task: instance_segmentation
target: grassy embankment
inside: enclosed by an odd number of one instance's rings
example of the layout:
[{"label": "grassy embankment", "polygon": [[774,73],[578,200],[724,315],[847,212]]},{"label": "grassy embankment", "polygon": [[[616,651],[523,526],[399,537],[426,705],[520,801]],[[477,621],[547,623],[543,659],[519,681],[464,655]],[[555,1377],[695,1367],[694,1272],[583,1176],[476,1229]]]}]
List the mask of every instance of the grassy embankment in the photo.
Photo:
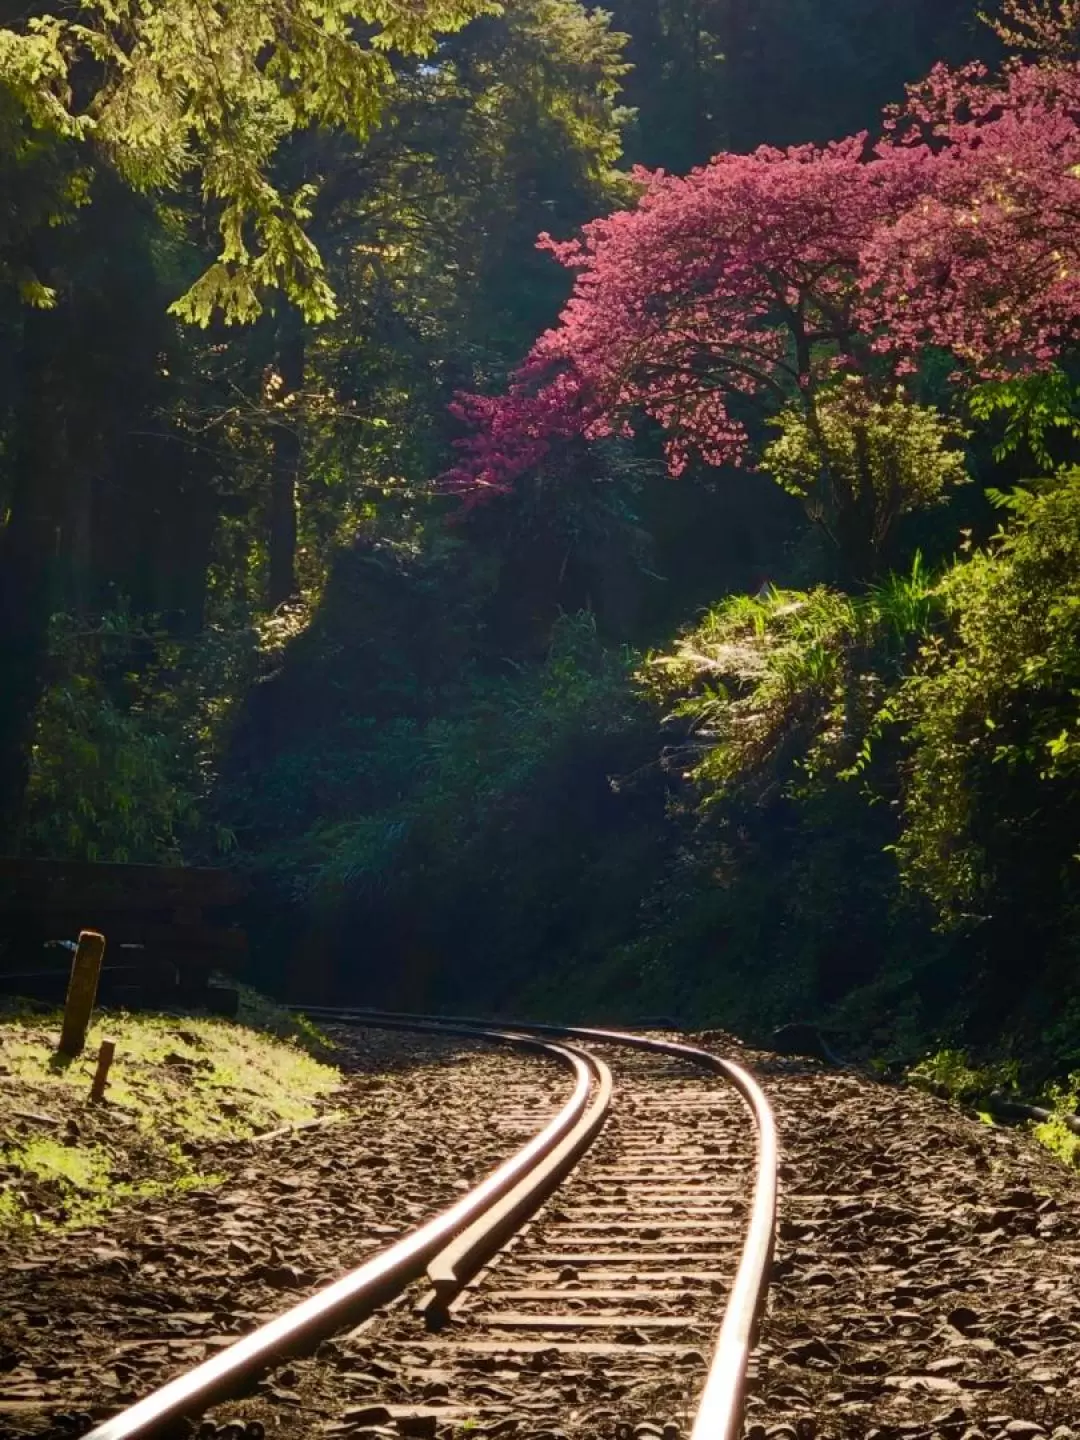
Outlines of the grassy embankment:
[{"label": "grassy embankment", "polygon": [[[215,1162],[225,1144],[325,1113],[342,1078],[338,1070],[309,1051],[322,1051],[314,1031],[246,995],[238,1023],[209,1018],[98,1012],[82,1055],[69,1063],[55,1053],[61,1016],[17,1011],[0,1015],[0,1236],[22,1227],[76,1227],[97,1221],[116,1205],[216,1183]],[[104,1104],[88,1103],[99,1043],[107,1035],[117,1043]]]}]

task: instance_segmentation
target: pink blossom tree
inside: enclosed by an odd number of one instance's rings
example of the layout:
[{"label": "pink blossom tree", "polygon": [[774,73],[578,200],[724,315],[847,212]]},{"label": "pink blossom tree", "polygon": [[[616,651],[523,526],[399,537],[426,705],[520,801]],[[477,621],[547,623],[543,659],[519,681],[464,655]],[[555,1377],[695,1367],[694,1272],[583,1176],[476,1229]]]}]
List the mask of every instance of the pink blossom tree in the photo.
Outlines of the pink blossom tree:
[{"label": "pink blossom tree", "polygon": [[814,385],[830,367],[821,363],[827,352],[856,364],[860,349],[857,276],[860,252],[887,216],[919,194],[920,156],[897,149],[881,162],[867,163],[867,139],[861,136],[824,149],[761,150],[750,156],[724,155],[684,178],[635,171],[642,192],[636,207],[590,223],[580,240],[560,243],[542,235],[539,244],[577,274],[575,289],[558,325],[539,339],[503,398],[461,397],[459,410],[480,428],[463,446],[465,461],[450,477],[471,492],[476,486],[501,489],[541,456],[552,439],[579,433],[591,438],[627,431],[635,411],[651,416],[668,432],[667,456],[673,474],[681,474],[693,450],[714,465],[746,459],[746,430],[731,408],[736,397],[769,397],[779,405]]},{"label": "pink blossom tree", "polygon": [[877,349],[906,356],[908,366],[928,344],[948,350],[968,372],[990,379],[1047,367],[1077,333],[1080,305],[1080,66],[1012,65],[1000,79],[976,65],[955,73],[940,67],[910,92],[907,105],[888,118],[892,146],[930,157],[928,190],[912,205],[885,220],[862,252],[860,322],[875,331]]},{"label": "pink blossom tree", "polygon": [[[684,178],[638,172],[641,195],[635,207],[591,223],[576,242],[539,241],[577,274],[573,293],[557,325],[538,340],[504,396],[459,396],[457,412],[472,428],[445,483],[469,499],[508,490],[525,471],[553,460],[552,447],[571,438],[628,434],[642,415],[663,427],[669,471],[678,476],[694,456],[709,465],[754,464],[746,425],[747,401],[780,418],[800,415],[801,471],[787,446],[785,478],[817,519],[828,513],[848,571],[862,578],[875,566],[896,515],[934,496],[924,478],[936,464],[944,484],[957,477],[946,428],[903,422],[904,444],[866,443],[866,415],[882,416],[908,404],[902,381],[927,346],[944,347],[973,378],[1045,367],[1069,340],[1080,317],[1080,127],[1080,70],[1073,66],[1015,66],[997,81],[976,66],[954,73],[939,67],[889,119],[885,138],[875,146],[863,135],[829,146],[722,156]],[[901,461],[921,435],[917,486],[908,486]],[[851,432],[838,449],[837,425]],[[832,464],[839,452],[856,463]]]}]

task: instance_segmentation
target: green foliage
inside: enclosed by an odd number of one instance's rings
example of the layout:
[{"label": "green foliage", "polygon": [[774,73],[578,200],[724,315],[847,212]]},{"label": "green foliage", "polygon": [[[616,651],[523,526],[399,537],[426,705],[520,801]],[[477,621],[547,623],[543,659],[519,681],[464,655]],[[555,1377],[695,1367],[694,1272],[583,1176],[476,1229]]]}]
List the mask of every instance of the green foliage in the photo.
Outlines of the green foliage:
[{"label": "green foliage", "polygon": [[[336,320],[302,332],[301,375],[282,384],[277,313],[236,337],[215,327],[207,337],[163,319],[167,299],[198,272],[187,186],[151,210],[116,183],[66,228],[49,228],[58,210],[28,203],[52,165],[64,179],[63,150],[12,110],[27,149],[14,229],[0,214],[0,265],[8,239],[21,256],[45,232],[60,246],[39,274],[64,276],[49,346],[36,371],[26,366],[24,316],[16,306],[0,315],[13,337],[10,417],[0,401],[0,517],[20,498],[17,463],[25,450],[37,492],[43,470],[57,499],[48,534],[60,537],[52,606],[81,613],[79,644],[42,659],[48,686],[38,713],[25,843],[37,851],[133,858],[219,857],[233,827],[212,815],[217,756],[236,702],[252,679],[270,676],[282,647],[310,621],[340,546],[363,532],[423,548],[442,519],[425,483],[445,462],[449,396],[468,370],[504,366],[563,298],[530,244],[543,225],[574,225],[606,201],[619,148],[621,38],[574,0],[529,0],[441,42],[437,64],[420,66],[393,60],[393,86],[378,98],[387,125],[359,140],[326,129],[295,132],[275,155],[274,174],[284,187],[324,179],[312,222],[341,303]],[[295,437],[296,574],[306,600],[266,616],[270,479],[284,433]],[[56,454],[26,451],[27,408],[18,404],[20,384],[48,399]],[[114,587],[131,597],[130,639],[96,639],[98,606]],[[498,567],[497,541],[473,563],[479,577]],[[583,551],[594,538],[581,533],[565,541]],[[172,124],[169,115],[149,115],[147,126]]]},{"label": "green foliage", "polygon": [[1048,442],[1055,433],[1075,440],[1080,438],[1080,409],[1077,389],[1073,381],[1059,368],[977,386],[968,398],[972,417],[985,422],[1000,416],[1005,418],[1004,434],[994,447],[994,458],[1000,462],[1027,451],[1044,472],[1055,468],[1055,461]]},{"label": "green foliage", "polygon": [[[620,1],[612,16],[570,0],[366,2],[93,3],[0,28],[0,581],[30,538],[39,562],[24,593],[41,609],[40,686],[23,842],[30,853],[170,862],[239,859],[264,885],[250,916],[260,968],[322,957],[342,991],[428,1004],[494,993],[563,1014],[664,1011],[746,1027],[825,1015],[889,1054],[958,1049],[965,1026],[1025,1027],[1032,1044],[1075,1071],[1077,946],[1077,480],[1059,471],[1080,435],[1069,370],[977,388],[969,413],[997,447],[964,493],[963,430],[910,395],[874,401],[858,382],[823,382],[808,411],[782,415],[768,457],[787,494],[750,476],[671,489],[658,475],[656,436],[599,445],[450,528],[428,480],[446,467],[456,430],[446,404],[455,391],[493,389],[566,300],[565,277],[533,248],[539,230],[566,235],[629,195],[619,153],[682,171],[720,148],[821,141],[864,127],[936,58],[971,59],[970,7],[923,0]],[[268,608],[271,536],[294,517],[298,600]],[[832,535],[851,594],[799,529],[805,511]],[[947,357],[921,356],[919,400],[947,396]],[[965,558],[943,577],[910,551],[949,555],[963,524]],[[985,552],[986,498],[1008,509],[1007,531]],[[1022,465],[1053,477],[1005,498]],[[965,915],[981,924],[934,934],[931,921]]]},{"label": "green foliage", "polygon": [[1037,1140],[1066,1164],[1080,1169],[1080,1138],[1064,1122],[1064,1115],[1075,1116],[1080,1110],[1080,1072],[1074,1072],[1063,1082],[1049,1086],[1046,1098],[1054,1113],[1050,1119],[1033,1126],[1033,1132]]},{"label": "green foliage", "polygon": [[966,1051],[956,1048],[943,1048],[920,1061],[908,1071],[908,1078],[914,1083],[963,1104],[972,1105],[985,1100],[993,1091],[1012,1092],[1016,1090],[1019,1077],[1019,1068],[1016,1061],[1003,1061],[981,1065],[974,1064]]},{"label": "green foliage", "polygon": [[[391,55],[430,55],[438,35],[496,7],[487,0],[427,0],[419,6],[392,0],[356,0],[355,4],[304,0],[273,6],[262,0],[233,0],[210,11],[197,0],[175,0],[151,8],[130,0],[107,0],[82,6],[77,21],[55,13],[34,17],[21,30],[0,29],[0,90],[21,106],[31,130],[65,141],[88,141],[135,190],[158,193],[181,190],[188,175],[197,174],[207,208],[216,215],[220,239],[219,258],[173,307],[181,317],[205,326],[219,309],[227,321],[249,322],[261,311],[260,291],[282,289],[312,321],[328,318],[335,309],[319,252],[306,231],[317,186],[308,182],[285,191],[272,176],[272,166],[289,136],[314,128],[341,131],[363,141],[376,123],[394,74]],[[89,94],[75,76],[94,73],[97,84]]]},{"label": "green foliage", "polygon": [[895,839],[894,774],[897,744],[889,709],[909,658],[935,619],[934,582],[918,556],[910,572],[856,598],[821,586],[807,592],[769,589],[755,597],[732,596],[714,607],[668,651],[651,654],[636,672],[642,691],[666,717],[662,770],[667,781],[669,840],[633,927],[617,948],[607,986],[625,986],[635,1004],[734,1023],[756,1032],[794,1016],[814,1016],[859,987],[866,999],[858,1024],[861,1036],[894,1043],[904,1015],[917,1014],[922,970],[937,959],[933,945],[922,945],[913,961],[913,942],[927,927],[900,892],[888,845]]},{"label": "green foliage", "polygon": [[761,465],[789,492],[802,500],[813,523],[820,525],[849,564],[863,567],[862,578],[876,570],[900,516],[943,503],[952,488],[967,481],[964,452],[954,447],[965,432],[930,407],[912,403],[901,393],[887,399],[876,398],[857,376],[849,376],[823,389],[809,406],[793,403],[771,422],[781,434],[766,447]]},{"label": "green foliage", "polygon": [[[981,1109],[995,1093],[1020,1098],[1021,1066],[1017,1059],[976,1062],[965,1049],[947,1047],[928,1055],[906,1071],[910,1082],[939,1096],[976,1110],[987,1123],[994,1124],[993,1112]],[[1080,1073],[1074,1073],[1061,1082],[1050,1082],[1039,1103],[1053,1111],[1051,1119],[1032,1124],[1031,1132],[1037,1141],[1067,1165],[1080,1166],[1080,1140],[1063,1121],[1066,1115],[1075,1116],[1080,1100]]]},{"label": "green foliage", "polygon": [[920,551],[915,552],[909,573],[892,572],[870,590],[871,608],[878,626],[881,641],[887,644],[889,636],[907,654],[913,638],[920,639],[929,633],[938,609],[936,598],[936,581],[926,564]]},{"label": "green foliage", "polygon": [[209,631],[197,644],[179,645],[165,633],[134,624],[125,611],[101,615],[94,626],[67,616],[54,617],[52,653],[54,676],[40,707],[32,752],[24,842],[33,852],[74,859],[179,863],[200,853],[218,859],[233,846],[231,832],[210,822],[204,810],[230,711],[229,700],[253,674],[257,638],[251,631],[228,637]]},{"label": "green foliage", "polygon": [[0,29],[0,77],[7,76],[7,86],[0,80],[0,189],[6,198],[0,216],[0,294],[7,290],[21,303],[37,308],[51,308],[57,301],[57,289],[46,283],[30,261],[34,241],[43,228],[70,220],[88,197],[88,171],[74,156],[72,145],[60,145],[42,135],[40,128],[63,117],[52,116],[48,89],[40,87],[44,72],[48,70],[50,50],[46,37],[36,36],[23,48],[11,32]]},{"label": "green foliage", "polygon": [[[910,732],[911,757],[904,803],[905,827],[897,849],[907,881],[927,893],[948,921],[994,909],[1020,889],[1059,904],[1077,894],[1078,863],[1074,821],[1080,789],[1080,472],[1071,471],[1049,490],[1017,495],[1013,522],[990,548],[954,568],[940,586],[948,630],[928,644],[901,694],[899,710]],[[1033,863],[1044,870],[1042,882],[1029,891]]]},{"label": "green foliage", "polygon": [[377,727],[353,726],[348,760],[353,782],[330,813],[324,813],[304,839],[302,852],[290,858],[306,886],[328,891],[404,892],[417,883],[453,884],[449,874],[476,866],[476,853],[511,841],[515,820],[524,805],[537,802],[553,763],[593,735],[612,734],[629,722],[628,672],[631,657],[603,650],[591,616],[565,616],[554,628],[548,653],[540,665],[513,667],[500,676],[474,672],[461,678],[431,718],[399,718]]},{"label": "green foliage", "polygon": [[[622,792],[617,779],[651,757],[655,722],[629,683],[634,656],[602,644],[590,613],[564,616],[556,623],[544,652],[512,658],[466,649],[476,626],[469,589],[453,598],[456,555],[391,554],[387,545],[358,554],[336,574],[324,614],[287,655],[279,680],[257,691],[233,748],[227,786],[217,797],[236,821],[241,847],[259,837],[252,857],[258,886],[283,923],[268,927],[265,945],[283,965],[313,926],[321,964],[331,964],[346,987],[366,975],[369,995],[391,1005],[458,1004],[488,983],[488,1001],[566,956],[598,953],[632,918],[649,849],[662,823],[662,801],[643,808],[639,796]],[[362,954],[339,952],[330,936],[367,936]],[[364,666],[341,668],[341,653],[362,653]],[[271,726],[281,738],[268,756],[262,738]]]},{"label": "green foliage", "polygon": [[909,576],[891,578],[861,598],[820,587],[808,592],[770,590],[756,597],[731,597],[709,611],[700,624],[680,639],[672,653],[651,655],[642,673],[643,684],[687,726],[687,777],[703,788],[706,805],[740,795],[762,798],[778,787],[790,793],[809,782],[850,778],[869,755],[868,743],[890,713],[888,704],[902,673],[901,662],[930,627],[935,613],[935,584],[917,554]]},{"label": "green foliage", "polygon": [[40,711],[32,759],[26,842],[41,853],[77,859],[177,863],[181,855],[181,834],[197,820],[196,797],[190,792],[190,772],[167,734],[148,729],[142,718],[116,706],[92,676],[74,674],[48,691]]}]

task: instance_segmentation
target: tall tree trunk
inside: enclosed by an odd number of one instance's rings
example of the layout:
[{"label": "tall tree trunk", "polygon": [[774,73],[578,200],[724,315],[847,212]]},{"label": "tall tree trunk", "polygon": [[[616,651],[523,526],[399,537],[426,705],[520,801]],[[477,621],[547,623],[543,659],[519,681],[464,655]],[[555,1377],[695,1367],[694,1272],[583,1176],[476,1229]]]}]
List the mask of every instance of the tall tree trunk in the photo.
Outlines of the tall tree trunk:
[{"label": "tall tree trunk", "polygon": [[58,537],[64,518],[65,474],[61,461],[64,410],[50,382],[50,360],[61,337],[62,318],[54,313],[27,311],[24,318],[18,431],[14,443],[11,501],[7,524],[0,533],[0,851],[17,851],[35,714],[45,686],[49,622],[53,604]]},{"label": "tall tree trunk", "polygon": [[[270,506],[268,603],[273,607],[296,595],[297,493],[302,461],[302,435],[301,418],[298,406],[289,411],[283,411],[273,433],[273,453]],[[299,395],[303,388],[305,364],[305,336],[302,318],[294,306],[284,302],[278,319],[277,370],[282,380],[280,401]]]}]

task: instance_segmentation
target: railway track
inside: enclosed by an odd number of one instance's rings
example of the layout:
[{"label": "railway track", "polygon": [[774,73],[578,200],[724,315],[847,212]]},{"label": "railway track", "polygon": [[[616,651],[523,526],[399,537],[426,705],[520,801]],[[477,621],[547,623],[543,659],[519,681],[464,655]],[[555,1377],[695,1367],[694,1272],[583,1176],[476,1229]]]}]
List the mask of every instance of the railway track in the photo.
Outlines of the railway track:
[{"label": "railway track", "polygon": [[[771,1114],[754,1081],[736,1066],[701,1050],[639,1036],[593,1031],[524,1034],[438,1019],[310,1010],[324,1021],[458,1034],[531,1048],[573,1071],[573,1092],[561,1110],[520,1151],[450,1208],[364,1265],[92,1430],[91,1440],[197,1433],[185,1417],[204,1416],[203,1433],[238,1437],[246,1432],[219,1405],[284,1357],[320,1345],[313,1366],[334,1371],[338,1418],[317,1432],[336,1440],[397,1435],[435,1437],[481,1434],[526,1440],[693,1435],[694,1440],[731,1440],[741,1428],[750,1347],[767,1285],[776,1203],[776,1153]],[[256,1396],[243,1405],[248,1434],[305,1435],[302,1415],[265,1412]]]}]

